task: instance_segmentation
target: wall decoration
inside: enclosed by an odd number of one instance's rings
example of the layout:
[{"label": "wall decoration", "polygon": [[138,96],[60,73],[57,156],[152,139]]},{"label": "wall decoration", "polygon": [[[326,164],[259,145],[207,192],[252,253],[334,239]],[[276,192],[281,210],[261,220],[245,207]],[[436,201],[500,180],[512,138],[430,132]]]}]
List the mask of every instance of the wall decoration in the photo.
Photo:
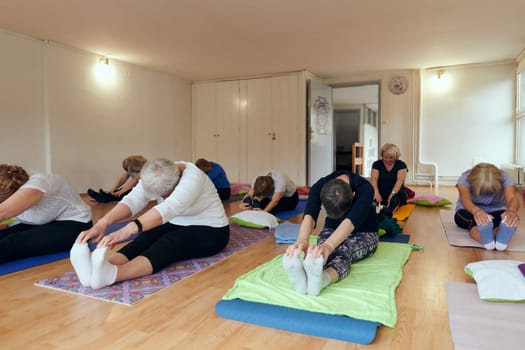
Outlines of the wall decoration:
[{"label": "wall decoration", "polygon": [[319,134],[326,134],[327,130],[327,126],[329,119],[330,105],[326,97],[318,96],[315,101],[313,106],[314,108],[316,120],[315,121],[316,132]]}]

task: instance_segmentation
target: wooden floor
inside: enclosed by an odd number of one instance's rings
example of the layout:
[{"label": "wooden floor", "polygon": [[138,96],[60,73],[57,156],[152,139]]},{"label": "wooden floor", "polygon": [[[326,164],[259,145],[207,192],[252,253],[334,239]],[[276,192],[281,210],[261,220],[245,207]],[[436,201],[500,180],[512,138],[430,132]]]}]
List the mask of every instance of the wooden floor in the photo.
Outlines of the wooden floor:
[{"label": "wooden floor", "polygon": [[[132,306],[125,306],[34,286],[35,281],[72,271],[69,261],[65,260],[0,277],[0,349],[129,349],[133,348],[152,349],[311,349],[335,350],[340,349],[437,349],[442,350],[453,349],[449,326],[444,286],[447,281],[473,282],[463,271],[464,266],[470,262],[487,259],[511,259],[525,260],[525,253],[491,252],[474,248],[457,248],[448,245],[439,217],[439,209],[417,207],[404,225],[404,233],[411,234],[411,242],[424,246],[424,251],[414,251],[404,268],[404,276],[396,293],[398,321],[394,328],[380,327],[375,342],[366,346],[287,332],[220,318],[214,313],[214,305],[233,284],[236,278],[283,252],[285,247],[274,243],[272,236],[202,271],[171,286]],[[455,188],[441,186],[438,193],[455,202],[457,197]],[[96,220],[112,205],[92,204]],[[414,187],[416,194],[432,193],[429,187]],[[236,203],[226,205],[229,214],[237,211]]]}]

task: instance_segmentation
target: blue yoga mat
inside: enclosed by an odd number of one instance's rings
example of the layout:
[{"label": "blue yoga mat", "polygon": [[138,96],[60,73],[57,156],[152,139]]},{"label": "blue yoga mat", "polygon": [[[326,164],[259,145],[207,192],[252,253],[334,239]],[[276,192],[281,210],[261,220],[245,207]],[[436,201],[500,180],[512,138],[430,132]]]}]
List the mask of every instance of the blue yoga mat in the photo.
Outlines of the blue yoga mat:
[{"label": "blue yoga mat", "polygon": [[297,205],[295,209],[286,211],[283,211],[275,214],[275,216],[282,220],[287,220],[295,216],[304,212],[306,205],[307,201],[306,199],[302,199],[300,200],[299,200]]},{"label": "blue yoga mat", "polygon": [[[15,272],[37,266],[56,261],[64,259],[69,258],[69,251],[64,251],[66,252],[61,252],[37,256],[25,258],[20,259],[7,262],[0,264],[0,276]],[[129,222],[123,222],[121,223],[117,223],[109,226],[107,230],[106,235],[117,230],[126,225]],[[92,251],[95,247],[95,245],[90,243],[90,248]]]},{"label": "blue yoga mat", "polygon": [[356,343],[361,344],[369,344],[374,340],[379,324],[375,322],[357,319],[346,316],[325,314],[316,312],[312,312],[279,306],[242,300],[240,299],[235,299],[231,300],[220,300],[215,307],[216,313],[221,317],[287,331]]},{"label": "blue yoga mat", "polygon": [[404,243],[408,243],[411,235],[405,234],[398,233],[400,234],[393,235],[389,235],[387,234],[379,237],[379,241],[385,242]]},{"label": "blue yoga mat", "polygon": [[[297,238],[299,232],[300,224],[296,224],[288,222],[281,222],[276,228],[274,232],[275,241],[279,244],[291,244],[295,242]],[[409,243],[410,235],[398,233],[394,235],[386,234],[379,237],[379,241],[385,242],[404,243]]]}]

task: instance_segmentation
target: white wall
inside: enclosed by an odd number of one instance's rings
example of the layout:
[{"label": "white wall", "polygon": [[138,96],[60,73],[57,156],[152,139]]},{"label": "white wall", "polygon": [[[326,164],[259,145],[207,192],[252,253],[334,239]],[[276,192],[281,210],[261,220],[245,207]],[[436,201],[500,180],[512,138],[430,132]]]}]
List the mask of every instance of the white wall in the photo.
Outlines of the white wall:
[{"label": "white wall", "polygon": [[512,163],[514,159],[514,93],[515,65],[510,62],[445,68],[442,80],[449,85],[443,89],[437,88],[436,70],[422,71],[422,77],[421,140],[421,158],[438,163],[441,181],[454,183],[462,172],[478,162],[483,161],[497,164]]},{"label": "white wall", "polygon": [[[79,192],[85,192],[88,187],[109,187],[120,173],[122,159],[131,154],[142,154],[148,158],[165,157],[176,160],[191,160],[191,82],[185,81],[168,74],[156,72],[110,59],[110,65],[114,71],[114,83],[109,85],[102,85],[95,79],[93,68],[100,56],[71,48],[46,43],[14,34],[0,31],[0,45],[3,53],[0,57],[1,76],[0,85],[0,95],[8,101],[0,103],[0,116],[6,138],[0,138],[1,162],[17,163],[31,170],[51,171],[68,179]],[[6,66],[10,74],[3,74]]]},{"label": "white wall", "polygon": [[[461,173],[478,161],[492,162],[497,164],[512,163],[514,158],[514,123],[513,119],[515,66],[513,62],[498,63],[445,68],[447,76],[453,80],[450,91],[436,94],[429,86],[431,76],[436,74],[436,70],[419,72],[415,70],[378,72],[327,80],[323,82],[331,84],[354,83],[372,81],[380,81],[380,134],[379,147],[388,142],[395,143],[401,148],[402,158],[410,168],[407,183],[434,180],[434,169],[427,162],[435,162],[438,166],[439,182],[443,184],[454,184]],[[389,80],[396,75],[404,75],[409,83],[407,91],[401,95],[393,95],[387,89]]]},{"label": "white wall", "polygon": [[43,102],[41,46],[33,40],[29,40],[13,34],[0,31],[0,91],[0,119],[2,127],[2,135],[0,139],[0,163],[15,163],[25,167],[36,169],[45,170],[44,121],[42,112]]}]

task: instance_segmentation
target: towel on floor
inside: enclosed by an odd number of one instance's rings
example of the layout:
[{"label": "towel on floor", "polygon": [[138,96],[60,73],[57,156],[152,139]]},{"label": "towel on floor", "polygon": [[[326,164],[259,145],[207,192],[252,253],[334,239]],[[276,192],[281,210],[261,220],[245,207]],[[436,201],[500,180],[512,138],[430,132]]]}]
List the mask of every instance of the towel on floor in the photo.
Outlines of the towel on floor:
[{"label": "towel on floor", "polygon": [[294,291],[282,266],[282,254],[239,278],[222,299],[229,300],[238,298],[244,300],[288,307],[297,309],[336,315],[345,315],[354,318],[377,322],[392,327],[397,323],[397,313],[395,299],[395,291],[402,278],[402,269],[412,250],[410,245],[405,244],[380,242],[377,250],[374,255],[352,265],[351,270],[348,277],[324,289],[319,296],[315,297],[300,294]]}]

